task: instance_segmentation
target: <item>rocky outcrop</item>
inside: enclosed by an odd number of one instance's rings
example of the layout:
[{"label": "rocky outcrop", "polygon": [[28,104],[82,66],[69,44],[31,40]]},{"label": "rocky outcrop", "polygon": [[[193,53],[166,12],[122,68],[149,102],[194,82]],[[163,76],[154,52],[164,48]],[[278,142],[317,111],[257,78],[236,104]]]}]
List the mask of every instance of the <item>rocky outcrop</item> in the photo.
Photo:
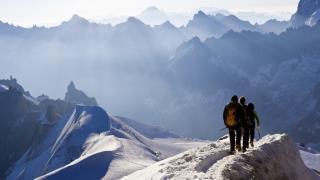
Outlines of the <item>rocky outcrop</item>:
[{"label": "rocky outcrop", "polygon": [[75,85],[73,81],[71,81],[68,86],[67,89],[67,91],[65,95],[65,99],[64,100],[73,104],[80,104],[90,106],[96,106],[99,104],[96,101],[96,99],[92,97],[88,97],[84,92],[77,89],[76,89]]},{"label": "rocky outcrop", "polygon": [[[316,24],[318,20],[314,19],[316,18],[317,11],[318,13],[320,10],[320,0],[300,0],[297,10],[297,12],[293,15],[291,20],[292,26],[297,27],[303,25],[314,25],[315,22]],[[312,24],[311,24],[307,22],[312,22]]]},{"label": "rocky outcrop", "polygon": [[33,110],[35,109],[34,104],[27,100],[25,98],[22,92],[17,91],[10,88],[10,90],[4,92],[0,92],[0,143],[0,179],[2,179],[5,172],[11,165],[13,163],[19,158],[21,154],[25,152],[32,143],[36,133],[37,127],[37,114]]}]

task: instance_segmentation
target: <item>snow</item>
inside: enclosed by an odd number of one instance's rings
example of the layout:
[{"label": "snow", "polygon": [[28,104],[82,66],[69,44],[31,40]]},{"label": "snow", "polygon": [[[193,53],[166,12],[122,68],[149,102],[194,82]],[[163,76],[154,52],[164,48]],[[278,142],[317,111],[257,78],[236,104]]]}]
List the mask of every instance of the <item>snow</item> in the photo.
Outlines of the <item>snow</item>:
[{"label": "snow", "polygon": [[149,138],[153,139],[154,138],[178,138],[179,136],[169,131],[158,126],[154,126],[146,125],[142,123],[126,118],[122,117],[117,117],[134,129],[146,137]]},{"label": "snow", "polygon": [[23,97],[28,101],[34,104],[35,105],[39,105],[40,103],[37,99],[31,96],[23,94]]},{"label": "snow", "polygon": [[218,180],[229,179],[317,179],[316,174],[305,166],[294,143],[290,140],[289,136],[276,134],[277,135],[268,135],[264,137],[256,143],[256,147],[247,151],[246,153],[238,153],[235,155],[228,155],[229,144],[228,139],[222,139],[203,147],[190,150],[172,157],[159,162],[144,169],[131,174],[123,178],[124,180],[139,179],[208,179],[214,179]]},{"label": "snow", "polygon": [[308,152],[300,150],[300,152],[301,156],[304,161],[305,165],[311,169],[313,169],[319,172],[320,172],[320,154],[315,154]]},{"label": "snow", "polygon": [[[72,114],[62,117],[44,139],[30,148],[12,168],[6,179],[63,179],[118,179],[131,173],[149,166],[160,160],[164,159],[182,152],[188,149],[204,145],[208,143],[207,141],[198,141],[173,137],[172,133],[152,126],[144,125],[128,119],[122,118],[118,118],[106,113],[102,108],[94,106],[83,106],[77,105]],[[152,136],[152,139],[145,136],[144,134]]]},{"label": "snow", "polygon": [[305,24],[309,26],[313,26],[317,24],[319,22],[320,18],[320,9],[319,9],[313,13],[306,21]]},{"label": "snow", "polygon": [[81,153],[81,149],[89,135],[98,134],[109,131],[110,129],[110,120],[104,110],[98,107],[80,106],[76,106],[71,116],[62,118],[44,140],[36,146],[30,148],[16,164],[7,179],[16,179],[20,174],[19,178],[28,179],[33,179],[40,174],[54,170],[62,166],[67,162],[76,159]]},{"label": "snow", "polygon": [[4,92],[9,90],[10,89],[6,86],[2,84],[0,84],[0,92]]}]

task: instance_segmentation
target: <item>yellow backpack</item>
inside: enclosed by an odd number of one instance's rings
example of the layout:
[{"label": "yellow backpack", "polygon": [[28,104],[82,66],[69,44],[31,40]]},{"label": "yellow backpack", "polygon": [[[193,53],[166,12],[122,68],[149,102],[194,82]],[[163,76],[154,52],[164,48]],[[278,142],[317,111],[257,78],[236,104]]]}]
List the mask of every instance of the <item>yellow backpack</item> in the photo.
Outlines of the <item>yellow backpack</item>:
[{"label": "yellow backpack", "polygon": [[228,126],[233,126],[237,125],[236,114],[237,109],[237,105],[235,104],[236,105],[231,105],[227,108],[227,112],[226,123]]}]

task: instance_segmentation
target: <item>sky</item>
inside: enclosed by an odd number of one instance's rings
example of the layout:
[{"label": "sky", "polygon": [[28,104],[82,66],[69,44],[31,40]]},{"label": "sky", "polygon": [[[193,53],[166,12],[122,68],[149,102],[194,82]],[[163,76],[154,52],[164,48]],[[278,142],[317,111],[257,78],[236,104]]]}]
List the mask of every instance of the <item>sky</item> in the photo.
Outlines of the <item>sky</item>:
[{"label": "sky", "polygon": [[299,0],[0,0],[0,21],[7,22],[17,25],[26,26],[31,26],[35,24],[40,25],[48,25],[57,23],[70,18],[73,14],[77,14],[86,18],[93,19],[115,16],[135,16],[145,9],[151,6],[155,6],[167,12],[190,12],[202,7],[213,7],[228,10],[232,12],[244,11],[267,12],[295,12]]}]

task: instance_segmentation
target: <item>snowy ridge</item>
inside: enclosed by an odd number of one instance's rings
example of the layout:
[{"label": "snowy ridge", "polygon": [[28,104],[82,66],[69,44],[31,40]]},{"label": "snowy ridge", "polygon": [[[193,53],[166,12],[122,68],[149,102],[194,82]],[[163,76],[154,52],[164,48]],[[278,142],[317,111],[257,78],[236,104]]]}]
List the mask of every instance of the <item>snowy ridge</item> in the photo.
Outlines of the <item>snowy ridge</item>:
[{"label": "snowy ridge", "polygon": [[12,179],[20,178],[25,179],[32,179],[39,175],[56,169],[75,159],[81,155],[82,146],[89,136],[102,133],[110,130],[110,121],[105,111],[98,107],[80,106],[76,106],[72,115],[68,118],[65,117],[59,121],[49,135],[40,143],[36,146],[30,148],[21,158],[16,164],[11,173],[7,178]]},{"label": "snowy ridge", "polygon": [[320,176],[320,154],[316,154],[308,152],[301,150],[300,151],[301,157],[303,158],[305,165],[311,169],[312,169],[318,172]]},{"label": "snowy ridge", "polygon": [[0,84],[0,92],[4,92],[9,90],[10,89],[6,86],[2,84]]},{"label": "snowy ridge", "polygon": [[320,18],[320,8],[312,14],[311,17],[310,17],[306,20],[305,24],[309,26],[313,26],[317,24],[319,22]]},{"label": "snowy ridge", "polygon": [[[165,135],[164,131],[147,132],[148,126],[141,124],[135,124],[143,128],[142,134],[125,122],[130,120],[122,120],[106,113],[102,108],[95,106],[83,106],[77,105],[72,114],[61,119],[57,123],[47,136],[40,142],[32,146],[11,169],[6,179],[71,179],[118,179],[124,176],[153,164],[158,161],[182,152],[188,149],[207,144],[207,142],[199,141],[193,141],[182,139],[172,138],[158,139],[158,137],[170,137],[172,134]],[[153,135],[153,139],[147,138],[144,134]],[[150,127],[149,131],[154,131]]]},{"label": "snowy ridge", "polygon": [[179,138],[179,136],[161,127],[157,126],[146,125],[137,121],[130,119],[122,117],[116,117],[134,129],[139,132],[144,136],[151,139],[156,138]]},{"label": "snowy ridge", "polygon": [[226,179],[318,179],[319,177],[311,170],[306,167],[303,162],[295,145],[287,135],[268,135],[266,136],[256,143],[256,147],[247,151],[246,153],[239,153],[235,155],[229,155],[228,153],[229,143],[227,138],[222,139],[204,147],[190,150],[175,156],[159,162],[147,168],[143,169],[123,178],[123,179],[134,179],[215,179],[219,180]]}]

